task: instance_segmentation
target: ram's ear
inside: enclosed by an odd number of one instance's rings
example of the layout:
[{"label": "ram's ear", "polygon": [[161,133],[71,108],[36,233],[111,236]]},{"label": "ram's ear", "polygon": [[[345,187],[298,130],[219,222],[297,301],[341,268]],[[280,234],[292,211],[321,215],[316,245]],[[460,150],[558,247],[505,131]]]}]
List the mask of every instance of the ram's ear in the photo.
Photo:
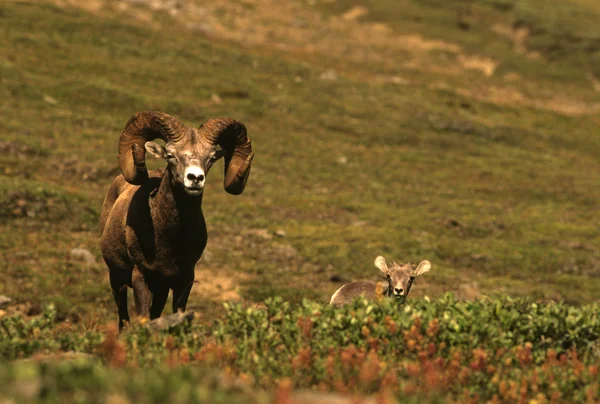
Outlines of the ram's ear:
[{"label": "ram's ear", "polygon": [[430,261],[426,260],[423,260],[413,272],[413,276],[419,276],[427,272],[431,269],[431,265]]},{"label": "ram's ear", "polygon": [[148,152],[152,155],[157,158],[165,159],[166,157],[166,151],[164,147],[155,142],[151,141],[145,143],[145,148],[147,152]]},{"label": "ram's ear", "polygon": [[384,274],[389,274],[389,269],[383,256],[377,256],[374,262],[375,267],[379,268]]}]

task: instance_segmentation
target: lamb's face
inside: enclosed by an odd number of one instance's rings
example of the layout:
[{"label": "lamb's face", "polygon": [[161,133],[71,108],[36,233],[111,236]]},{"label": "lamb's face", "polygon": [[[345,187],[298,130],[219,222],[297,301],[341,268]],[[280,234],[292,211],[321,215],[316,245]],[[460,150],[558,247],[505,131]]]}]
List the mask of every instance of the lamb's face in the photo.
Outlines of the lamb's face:
[{"label": "lamb's face", "polygon": [[218,149],[218,147],[211,144],[203,137],[198,135],[196,130],[191,130],[188,136],[177,142],[168,142],[164,148],[153,142],[146,142],[146,149],[151,153],[157,157],[164,158],[168,164],[167,170],[169,171],[172,185],[176,188],[182,190],[189,195],[194,196],[202,195],[207,174],[214,163],[224,155],[224,151]]},{"label": "lamb's face", "polygon": [[410,284],[414,278],[413,275],[413,269],[410,264],[400,265],[394,263],[389,270],[388,275],[390,284],[392,288],[392,292],[394,296],[399,297],[405,296],[405,295],[409,289]]}]

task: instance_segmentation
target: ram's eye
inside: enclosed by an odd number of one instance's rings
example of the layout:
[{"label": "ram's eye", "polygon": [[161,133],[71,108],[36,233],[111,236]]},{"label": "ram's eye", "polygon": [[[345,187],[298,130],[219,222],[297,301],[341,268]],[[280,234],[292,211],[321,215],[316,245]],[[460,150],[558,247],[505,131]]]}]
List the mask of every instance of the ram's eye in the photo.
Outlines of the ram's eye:
[{"label": "ram's eye", "polygon": [[171,154],[167,154],[166,157],[167,160],[174,160],[175,158],[175,156]]}]

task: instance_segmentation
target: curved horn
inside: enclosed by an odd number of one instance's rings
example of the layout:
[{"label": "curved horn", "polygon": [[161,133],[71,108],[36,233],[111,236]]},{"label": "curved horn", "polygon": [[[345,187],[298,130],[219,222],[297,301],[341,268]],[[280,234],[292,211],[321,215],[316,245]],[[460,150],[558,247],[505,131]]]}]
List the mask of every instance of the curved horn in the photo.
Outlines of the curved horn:
[{"label": "curved horn", "polygon": [[254,157],[252,150],[251,142],[247,136],[247,132],[245,126],[239,122],[229,118],[216,118],[208,121],[200,127],[204,135],[213,145],[218,144],[225,152],[225,170],[224,187],[227,192],[231,194],[237,195],[242,193],[244,189],[250,173],[251,163]]},{"label": "curved horn", "polygon": [[139,185],[145,182],[148,178],[148,174],[145,162],[145,155],[146,151],[144,146],[146,142],[159,138],[166,142],[173,141],[178,141],[183,135],[186,128],[178,119],[165,113],[150,111],[146,111],[135,114],[127,123],[120,137],[118,147],[118,163],[125,179],[130,183],[135,185]]}]

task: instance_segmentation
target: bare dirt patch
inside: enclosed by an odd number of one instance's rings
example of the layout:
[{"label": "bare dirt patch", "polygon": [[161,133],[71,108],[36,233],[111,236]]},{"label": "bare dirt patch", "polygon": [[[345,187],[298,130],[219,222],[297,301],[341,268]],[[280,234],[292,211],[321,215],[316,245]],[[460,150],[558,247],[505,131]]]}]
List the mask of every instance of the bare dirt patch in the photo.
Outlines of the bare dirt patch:
[{"label": "bare dirt patch", "polygon": [[600,80],[597,79],[592,73],[588,73],[587,76],[593,87],[595,91],[600,92]]},{"label": "bare dirt patch", "polygon": [[354,21],[367,14],[368,14],[368,10],[366,7],[362,6],[356,6],[354,7],[342,14],[342,18],[347,21]]},{"label": "bare dirt patch", "polygon": [[517,53],[522,54],[532,59],[538,59],[542,57],[539,52],[528,50],[526,46],[527,41],[530,35],[530,29],[526,27],[514,27],[507,25],[498,23],[491,26],[492,31],[501,36],[507,38],[512,41],[514,45],[514,49]]},{"label": "bare dirt patch", "polygon": [[487,77],[492,77],[499,63],[492,59],[480,56],[474,56],[464,55],[460,54],[458,60],[465,69],[476,70],[481,72]]},{"label": "bare dirt patch", "polygon": [[[181,21],[183,26],[216,38],[237,42],[246,46],[264,46],[296,53],[325,55],[358,61],[389,63],[397,64],[399,60],[394,57],[394,52],[403,51],[400,55],[426,53],[433,50],[440,50],[457,53],[462,49],[459,45],[439,40],[431,40],[418,35],[397,35],[385,24],[358,21],[369,12],[365,6],[356,6],[343,14],[326,19],[316,10],[300,1],[252,0],[232,2],[224,0],[205,2],[190,0],[167,1],[139,0],[127,0],[116,2],[105,0],[95,0],[92,7],[82,7],[82,3],[71,0],[46,0],[62,6],[78,6],[92,11],[107,10],[120,12],[144,24],[150,23],[148,11],[168,14]],[[411,59],[402,56],[401,60]]]},{"label": "bare dirt patch", "polygon": [[240,301],[240,284],[247,281],[252,278],[250,275],[232,270],[227,268],[208,268],[200,263],[195,269],[195,283],[190,294],[214,301]]},{"label": "bare dirt patch", "polygon": [[529,98],[516,89],[509,88],[490,85],[490,86],[466,89],[468,88],[455,89],[457,93],[467,97],[500,105],[508,105],[528,107],[543,110],[553,111],[568,116],[578,116],[591,115],[600,112],[600,104],[596,103],[589,103],[560,96],[550,95],[545,98]]}]

